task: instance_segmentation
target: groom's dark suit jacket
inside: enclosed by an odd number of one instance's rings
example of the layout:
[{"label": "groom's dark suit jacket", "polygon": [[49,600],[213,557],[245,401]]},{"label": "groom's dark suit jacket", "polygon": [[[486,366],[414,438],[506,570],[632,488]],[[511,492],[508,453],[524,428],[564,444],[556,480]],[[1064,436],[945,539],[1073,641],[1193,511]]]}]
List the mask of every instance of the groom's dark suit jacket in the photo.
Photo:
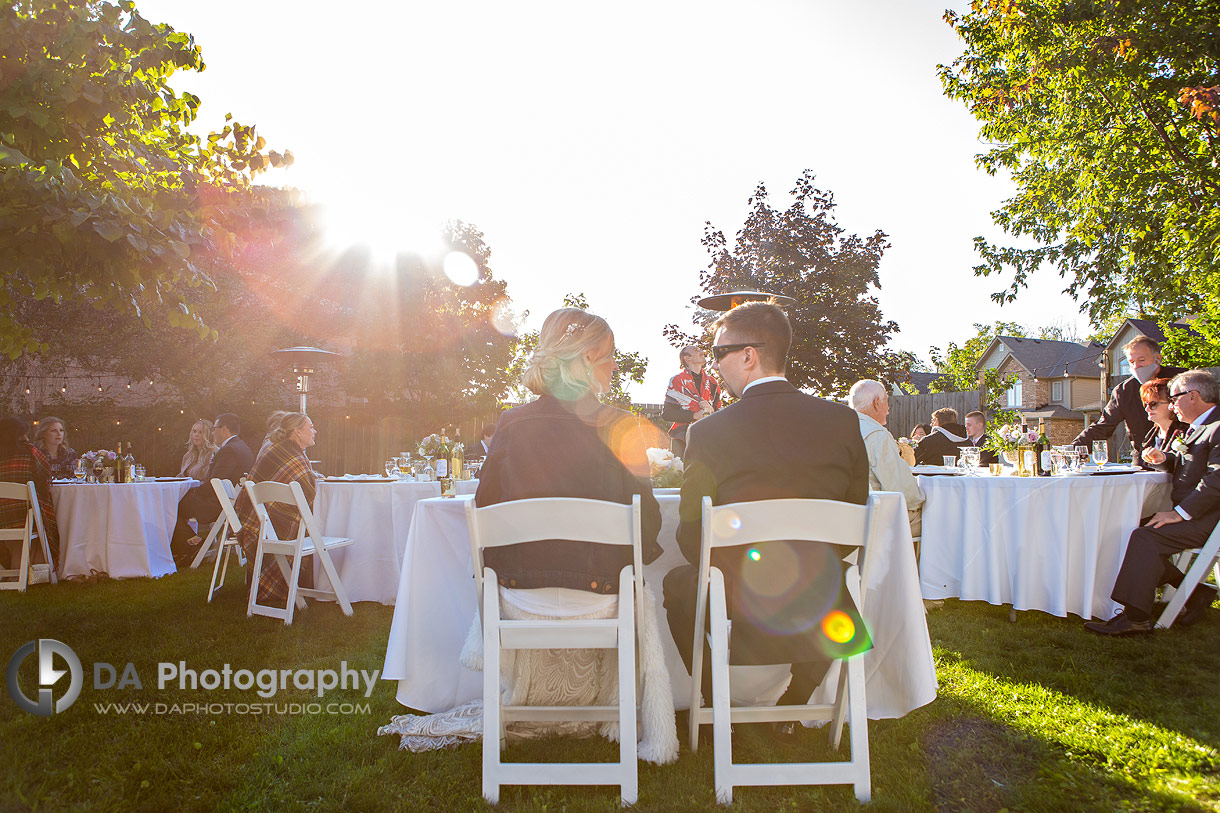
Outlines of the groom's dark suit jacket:
[{"label": "groom's dark suit jacket", "polygon": [[1171,498],[1174,506],[1180,507],[1196,520],[1212,514],[1220,513],[1220,407],[1215,407],[1200,425],[1186,431],[1182,437],[1187,450],[1180,454],[1166,449],[1166,463],[1155,467],[1172,473]]},{"label": "groom's dark suit jacket", "polygon": [[[804,394],[786,381],[774,381],[751,386],[738,402],[693,424],[688,437],[677,540],[686,559],[697,566],[700,552],[702,497],[710,495],[715,505],[780,498],[828,499],[864,505],[868,498],[868,460],[856,413],[845,406]],[[859,624],[859,615],[842,586],[841,554],[835,547],[818,543],[776,541],[714,550],[712,563],[724,573],[733,628],[730,648],[733,663],[782,663],[823,660],[830,652],[820,626],[821,618],[832,609],[844,610]],[[687,649],[690,641],[676,642]]]}]

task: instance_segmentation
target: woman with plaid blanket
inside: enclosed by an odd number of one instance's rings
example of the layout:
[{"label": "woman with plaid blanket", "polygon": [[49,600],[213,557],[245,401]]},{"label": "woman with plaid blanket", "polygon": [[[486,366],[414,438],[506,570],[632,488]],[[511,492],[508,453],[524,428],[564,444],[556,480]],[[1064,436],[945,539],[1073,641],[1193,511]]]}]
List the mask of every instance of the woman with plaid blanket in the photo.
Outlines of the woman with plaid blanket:
[{"label": "woman with plaid blanket", "polygon": [[[29,442],[25,421],[15,417],[6,417],[0,421],[0,481],[19,483],[34,482],[53,563],[57,568],[59,557],[59,536],[50,489],[51,472],[49,463],[44,455]],[[27,510],[24,504],[9,500],[0,500],[0,528],[19,528],[24,526]],[[0,558],[10,556],[12,549],[0,544]]]},{"label": "woman with plaid blanket", "polygon": [[[287,413],[271,435],[271,444],[257,459],[249,478],[254,482],[274,481],[284,483],[299,482],[307,503],[312,506],[316,492],[316,477],[305,450],[316,443],[316,431],[311,420],[303,413]],[[242,524],[239,540],[248,561],[253,562],[256,553],[260,526],[259,519],[245,490],[240,493],[235,507]],[[258,602],[287,601],[287,583],[279,568],[267,559],[260,575],[258,589]],[[278,503],[267,503],[266,508],[277,536],[282,539],[295,538],[301,516],[295,507]],[[312,568],[302,568],[300,586],[312,587]],[[251,578],[251,569],[247,568],[247,580]]]}]

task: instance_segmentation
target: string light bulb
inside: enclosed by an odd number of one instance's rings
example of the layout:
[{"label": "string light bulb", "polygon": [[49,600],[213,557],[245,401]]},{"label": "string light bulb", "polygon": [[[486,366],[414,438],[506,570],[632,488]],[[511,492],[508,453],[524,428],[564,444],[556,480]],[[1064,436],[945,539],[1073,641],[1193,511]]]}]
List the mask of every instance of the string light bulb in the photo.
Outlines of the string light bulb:
[{"label": "string light bulb", "polygon": [[31,391],[30,387],[27,386],[25,389],[25,394],[29,395],[30,393],[31,395]]}]

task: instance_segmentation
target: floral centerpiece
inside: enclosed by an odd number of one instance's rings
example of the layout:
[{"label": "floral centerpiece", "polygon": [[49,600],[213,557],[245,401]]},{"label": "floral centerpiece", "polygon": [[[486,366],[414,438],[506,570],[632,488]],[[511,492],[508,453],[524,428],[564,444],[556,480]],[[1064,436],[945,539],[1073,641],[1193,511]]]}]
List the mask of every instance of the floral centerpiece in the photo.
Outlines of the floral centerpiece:
[{"label": "floral centerpiece", "polygon": [[419,445],[418,451],[421,456],[431,458],[436,458],[440,453],[443,442],[442,434],[434,433],[424,438]]},{"label": "floral centerpiece", "polygon": [[914,466],[916,461],[914,450],[917,443],[910,438],[905,436],[898,438],[897,443],[900,456],[908,465]]},{"label": "floral centerpiece", "polygon": [[1038,433],[1032,430],[1022,431],[1021,426],[1017,424],[1005,424],[987,436],[985,444],[988,449],[998,452],[1010,452],[1015,453],[1021,446],[1026,445],[1032,446],[1037,442]]},{"label": "floral centerpiece", "polygon": [[113,451],[103,449],[90,451],[81,455],[80,459],[85,461],[86,472],[90,475],[99,469],[103,471],[99,481],[105,480],[108,476],[112,477],[118,455]]},{"label": "floral centerpiece", "polygon": [[653,486],[657,488],[664,488],[681,487],[684,468],[683,461],[668,450],[653,447],[646,450]]}]

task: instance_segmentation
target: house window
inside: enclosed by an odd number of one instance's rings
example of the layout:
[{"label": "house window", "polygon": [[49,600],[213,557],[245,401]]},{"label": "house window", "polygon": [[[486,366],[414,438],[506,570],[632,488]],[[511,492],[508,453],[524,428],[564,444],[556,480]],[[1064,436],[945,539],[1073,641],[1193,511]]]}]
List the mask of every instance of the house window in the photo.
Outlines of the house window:
[{"label": "house window", "polygon": [[1055,403],[1063,403],[1064,381],[1053,381],[1051,384],[1051,395],[1050,400]]},{"label": "house window", "polygon": [[1006,392],[1006,405],[1009,407],[1022,407],[1022,380],[1018,377]]},{"label": "house window", "polygon": [[1120,353],[1118,371],[1119,376],[1127,376],[1131,375],[1131,368],[1125,353]]}]

